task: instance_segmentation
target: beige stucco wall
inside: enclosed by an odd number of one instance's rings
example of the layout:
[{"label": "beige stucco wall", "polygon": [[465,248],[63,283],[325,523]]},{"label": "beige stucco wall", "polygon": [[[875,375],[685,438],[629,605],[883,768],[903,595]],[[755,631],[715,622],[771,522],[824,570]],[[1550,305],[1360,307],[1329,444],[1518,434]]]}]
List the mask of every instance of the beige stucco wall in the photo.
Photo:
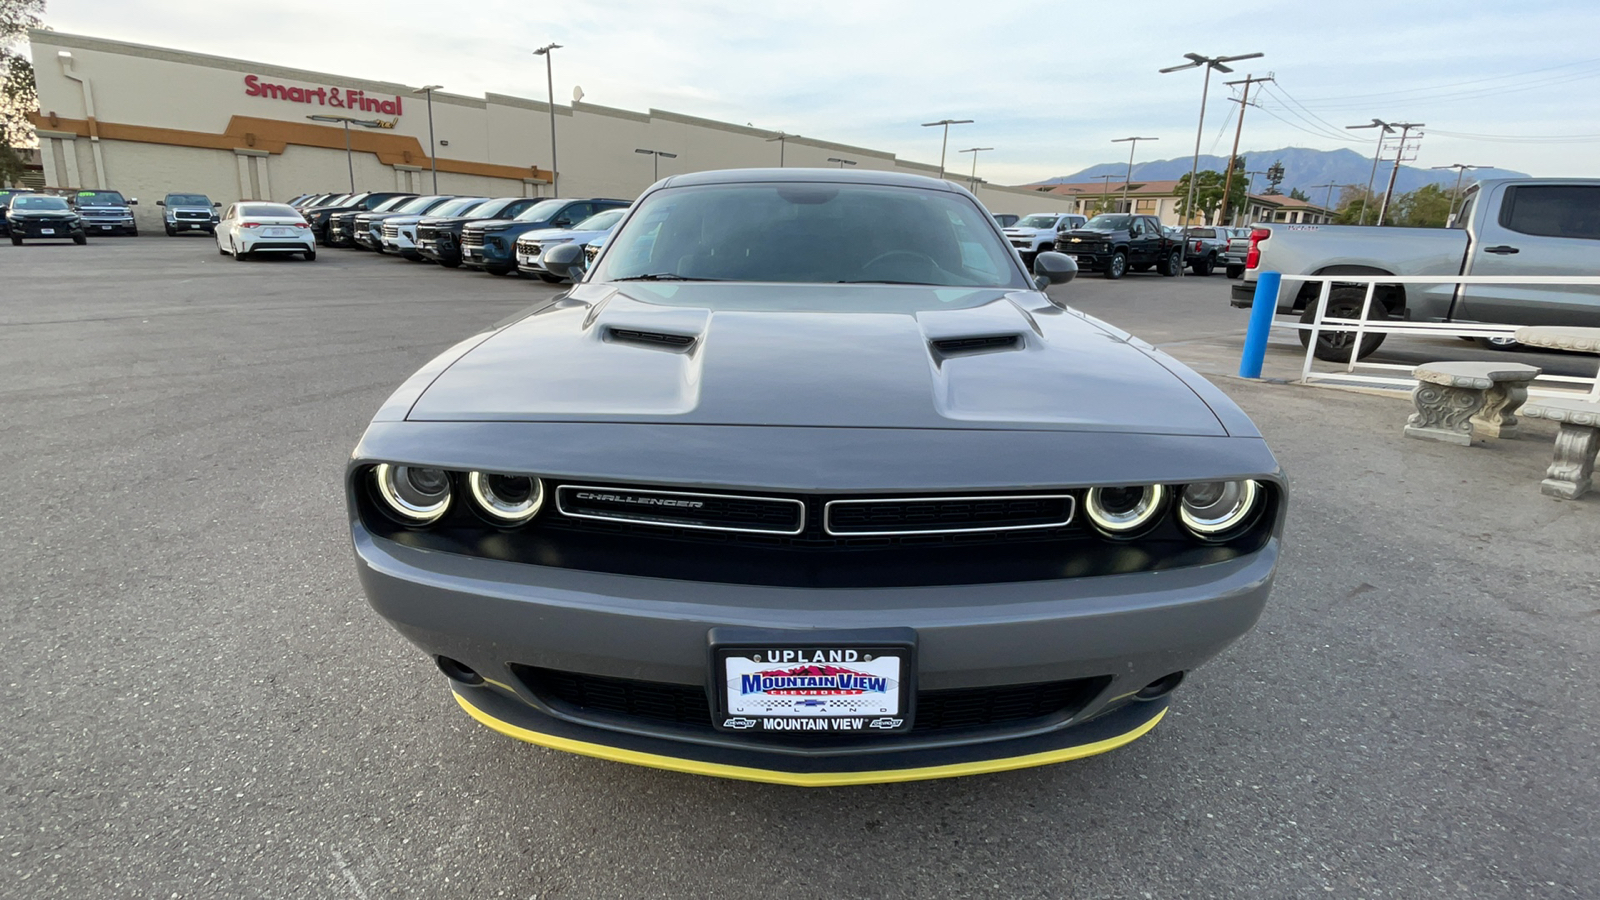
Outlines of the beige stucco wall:
[{"label": "beige stucco wall", "polygon": [[[245,95],[245,75],[254,74],[263,82],[308,88],[358,89],[375,98],[403,97],[403,110],[390,133],[415,137],[424,150],[429,145],[427,103],[408,86],[53,32],[35,31],[31,37],[42,115],[82,121],[91,114],[85,88],[70,78],[58,54],[71,53],[71,71],[85,80],[99,122],[220,135],[235,115],[301,124],[309,113],[348,114],[386,120],[397,117]],[[273,199],[349,186],[344,150],[289,144],[284,151],[241,162],[233,150],[195,148],[117,140],[45,139],[49,126],[40,127],[50,185],[113,188],[141,198],[141,226],[160,227],[154,200],[169,191],[203,191],[225,204],[244,199],[266,179]],[[770,132],[659,110],[638,112],[580,103],[556,106],[560,195],[633,198],[652,182],[652,157],[635,153],[636,148],[660,149],[679,156],[660,160],[660,176],[713,169],[776,166],[780,151]],[[433,108],[439,159],[517,167],[550,168],[550,108],[543,100],[491,94],[482,98],[436,93]],[[790,138],[782,151],[787,166],[833,167],[829,156],[856,161],[855,167],[937,176],[937,168],[881,151],[806,138]],[[430,191],[433,182],[425,159],[392,167],[368,152],[354,154],[357,189]],[[1069,199],[979,182],[975,193],[992,212],[1020,214],[1072,208]],[[550,186],[509,178],[440,172],[441,192],[497,195],[550,194]],[[48,160],[55,148],[75,160],[78,182]],[[964,186],[968,180],[952,171],[949,179]]]}]

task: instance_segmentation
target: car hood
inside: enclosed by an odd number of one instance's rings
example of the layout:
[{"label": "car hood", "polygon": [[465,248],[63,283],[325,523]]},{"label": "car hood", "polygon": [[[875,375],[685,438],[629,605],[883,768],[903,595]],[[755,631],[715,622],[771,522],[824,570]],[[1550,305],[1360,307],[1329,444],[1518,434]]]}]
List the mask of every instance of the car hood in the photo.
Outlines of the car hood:
[{"label": "car hood", "polygon": [[[414,421],[565,421],[876,428],[1076,430],[1226,436],[1216,414],[1178,374],[1182,366],[1114,329],[1031,291],[909,286],[838,286],[681,283],[580,284],[571,294],[496,331],[444,370],[413,404],[407,418]],[[987,348],[959,350],[942,341],[999,337]]]},{"label": "car hood", "polygon": [[95,214],[126,213],[131,212],[131,207],[126,205],[120,206],[107,206],[103,205],[95,206],[84,206],[80,205],[78,209],[80,213]]},{"label": "car hood", "polygon": [[69,210],[21,209],[6,210],[7,215],[35,218],[57,218],[64,219],[77,217],[79,213]]},{"label": "car hood", "polygon": [[1046,228],[1042,229],[1018,227],[1013,226],[1002,229],[1004,234],[1012,236],[1021,236],[1036,237],[1045,234],[1050,234],[1054,233],[1053,229]]},{"label": "car hood", "polygon": [[481,228],[500,228],[510,226],[518,226],[533,225],[537,223],[527,223],[508,218],[496,218],[494,219],[475,219],[467,220],[467,227],[476,229]]},{"label": "car hood", "polygon": [[214,212],[213,207],[200,205],[178,205],[168,204],[165,208],[170,211],[201,212]]},{"label": "car hood", "polygon": [[526,232],[520,236],[519,241],[532,243],[554,241],[571,241],[586,242],[609,234],[610,230],[601,230],[579,231],[568,229],[541,229]]},{"label": "car hood", "polygon": [[1069,238],[1073,236],[1090,237],[1102,237],[1115,234],[1125,234],[1126,232],[1122,230],[1110,229],[1099,229],[1077,228],[1063,233],[1063,236]]}]

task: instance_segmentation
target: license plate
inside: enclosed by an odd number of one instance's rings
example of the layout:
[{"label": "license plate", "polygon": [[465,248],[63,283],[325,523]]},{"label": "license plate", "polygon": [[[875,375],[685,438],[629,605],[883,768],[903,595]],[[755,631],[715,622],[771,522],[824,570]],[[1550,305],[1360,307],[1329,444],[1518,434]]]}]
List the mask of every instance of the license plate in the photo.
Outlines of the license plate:
[{"label": "license plate", "polygon": [[113,226],[109,225],[100,225],[101,229],[106,231],[112,230]]},{"label": "license plate", "polygon": [[469,250],[464,250],[462,255],[468,259],[478,259],[482,257],[482,253],[477,251]]},{"label": "license plate", "polygon": [[533,258],[526,254],[517,254],[517,262],[524,265],[528,264],[531,260]]},{"label": "license plate", "polygon": [[41,233],[45,235],[55,235],[55,229],[47,228],[42,228]]},{"label": "license plate", "polygon": [[264,235],[270,237],[288,237],[294,235],[294,230],[287,228],[269,228],[265,230]]},{"label": "license plate", "polygon": [[793,633],[761,640],[763,634],[728,634],[729,629],[713,630],[712,676],[717,687],[718,710],[713,724],[719,731],[773,733],[832,733],[889,734],[909,731],[912,720],[911,702],[915,668],[913,640],[896,629],[892,640],[824,640],[804,644],[793,642]]}]

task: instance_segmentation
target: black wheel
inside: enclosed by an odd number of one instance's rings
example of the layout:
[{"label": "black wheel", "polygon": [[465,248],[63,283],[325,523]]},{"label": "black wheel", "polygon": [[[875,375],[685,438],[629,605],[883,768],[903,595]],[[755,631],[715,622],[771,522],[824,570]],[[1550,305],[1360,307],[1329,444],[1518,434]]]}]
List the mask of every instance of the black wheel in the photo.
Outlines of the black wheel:
[{"label": "black wheel", "polygon": [[72,238],[74,244],[82,246],[87,244],[86,235],[77,235]]},{"label": "black wheel", "polygon": [[509,274],[510,270],[501,268],[485,268],[485,271],[494,276],[504,276]]},{"label": "black wheel", "polygon": [[303,255],[306,261],[315,261],[317,257],[316,251],[312,250],[306,250]]},{"label": "black wheel", "polygon": [[1191,270],[1194,275],[1203,277],[1211,275],[1214,267],[1214,259],[1208,256],[1208,257],[1194,261],[1191,265]]},{"label": "black wheel", "polygon": [[174,237],[177,235],[177,231],[173,227],[169,226],[165,226],[164,228],[166,235],[170,237]]},{"label": "black wheel", "polygon": [[1487,349],[1507,351],[1520,349],[1522,345],[1514,338],[1508,337],[1479,337],[1470,339]]},{"label": "black wheel", "polygon": [[538,273],[538,277],[545,282],[551,284],[560,284],[564,279],[549,273],[545,272],[543,273]]},{"label": "black wheel", "polygon": [[138,237],[138,232],[137,227],[129,230],[129,236],[134,237]]},{"label": "black wheel", "polygon": [[1117,250],[1109,260],[1104,271],[1104,277],[1109,280],[1120,279],[1126,272],[1128,263],[1126,253]]},{"label": "black wheel", "polygon": [[235,262],[244,262],[246,259],[246,255],[238,249],[237,244],[234,242],[232,254]]},{"label": "black wheel", "polygon": [[[1317,359],[1336,362],[1349,360],[1355,335],[1352,331],[1325,330],[1319,332],[1314,354]],[[1366,293],[1364,287],[1336,287],[1330,292],[1326,317],[1359,318]],[[1384,341],[1386,333],[1365,333],[1355,358],[1363,359],[1375,351]],[[1387,317],[1387,307],[1375,296],[1366,318],[1370,321],[1381,321]],[[1315,321],[1317,303],[1313,300],[1308,302],[1300,320],[1302,324],[1309,325]],[[1302,330],[1299,334],[1302,347],[1310,345],[1310,331]]]},{"label": "black wheel", "polygon": [[1226,265],[1225,272],[1226,277],[1230,279],[1236,279],[1241,278],[1246,268],[1241,265],[1230,265]]},{"label": "black wheel", "polygon": [[1175,250],[1170,252],[1166,259],[1157,263],[1156,267],[1160,275],[1167,277],[1173,277],[1178,274],[1182,266],[1180,253]]},{"label": "black wheel", "polygon": [[22,238],[14,236],[11,237],[11,242],[13,246],[22,246],[24,242]]},{"label": "black wheel", "polygon": [[438,260],[438,264],[447,268],[452,268],[452,269],[461,267],[462,263],[460,261],[442,260]]}]

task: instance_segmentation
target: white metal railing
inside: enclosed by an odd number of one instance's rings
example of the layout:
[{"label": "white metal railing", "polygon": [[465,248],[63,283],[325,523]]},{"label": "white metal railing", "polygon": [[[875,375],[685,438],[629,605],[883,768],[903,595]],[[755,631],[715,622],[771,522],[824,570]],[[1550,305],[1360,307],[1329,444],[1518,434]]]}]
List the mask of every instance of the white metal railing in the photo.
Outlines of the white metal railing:
[{"label": "white metal railing", "polygon": [[[1367,318],[1378,285],[1431,284],[1499,284],[1563,286],[1600,285],[1600,276],[1411,276],[1338,274],[1321,276],[1281,274],[1281,282],[1321,283],[1315,315],[1311,323],[1281,321],[1274,317],[1273,328],[1310,332],[1301,372],[1301,383],[1329,382],[1388,387],[1410,391],[1417,382],[1408,375],[1416,366],[1365,362],[1357,359],[1365,334],[1374,333],[1470,338],[1514,338],[1519,326],[1492,324],[1416,322]],[[1530,395],[1563,397],[1582,396],[1600,401],[1600,371],[1593,377],[1542,374],[1529,391]],[[1323,330],[1354,331],[1349,360],[1343,364],[1343,371],[1318,371],[1313,368],[1318,337]],[[1333,283],[1367,285],[1359,318],[1328,316],[1327,307]],[[1404,377],[1388,375],[1383,372],[1404,372]],[[1557,387],[1571,384],[1579,389]]]}]

